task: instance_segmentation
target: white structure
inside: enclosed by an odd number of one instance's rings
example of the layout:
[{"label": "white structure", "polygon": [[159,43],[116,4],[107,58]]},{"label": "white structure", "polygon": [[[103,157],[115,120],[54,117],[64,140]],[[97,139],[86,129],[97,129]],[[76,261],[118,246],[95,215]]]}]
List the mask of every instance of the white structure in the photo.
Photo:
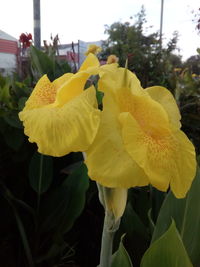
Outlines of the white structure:
[{"label": "white structure", "polygon": [[5,75],[9,74],[16,70],[17,64],[18,47],[18,43],[17,39],[4,32],[0,30],[0,74],[1,72],[4,76]]},{"label": "white structure", "polygon": [[86,42],[79,40],[78,43],[68,44],[62,45],[58,45],[59,56],[64,59],[66,59],[71,66],[72,66],[75,64],[78,69],[83,62],[86,57],[85,55],[84,55],[88,48],[90,44],[96,44],[96,45],[101,47],[102,45],[102,41]]},{"label": "white structure", "polygon": [[99,40],[101,41],[85,42],[80,40],[78,41],[78,45],[79,61],[79,65],[81,65],[86,57],[85,54],[85,53],[87,50],[89,46],[89,45],[94,44],[100,47],[102,46],[102,42],[104,41]]}]

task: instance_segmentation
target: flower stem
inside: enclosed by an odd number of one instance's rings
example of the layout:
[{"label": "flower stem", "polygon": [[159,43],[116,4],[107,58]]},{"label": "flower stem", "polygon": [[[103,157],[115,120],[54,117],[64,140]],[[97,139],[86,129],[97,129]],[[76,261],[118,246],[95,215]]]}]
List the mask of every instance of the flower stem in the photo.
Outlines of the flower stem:
[{"label": "flower stem", "polygon": [[43,171],[43,163],[44,157],[41,153],[40,158],[40,167],[39,178],[38,185],[37,200],[37,209],[36,214],[37,212],[37,217],[39,217],[40,204],[41,196],[42,179]]},{"label": "flower stem", "polygon": [[102,237],[101,246],[100,263],[99,267],[109,267],[111,266],[112,254],[113,241],[115,233],[119,227],[119,221],[115,223],[115,219],[111,212],[106,211],[105,215],[104,222]]}]

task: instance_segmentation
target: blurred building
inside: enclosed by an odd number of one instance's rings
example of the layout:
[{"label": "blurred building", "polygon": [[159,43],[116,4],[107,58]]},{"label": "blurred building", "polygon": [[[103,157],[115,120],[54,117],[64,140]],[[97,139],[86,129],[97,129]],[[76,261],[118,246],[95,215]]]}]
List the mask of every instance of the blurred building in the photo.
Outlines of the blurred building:
[{"label": "blurred building", "polygon": [[0,73],[3,73],[1,74],[6,75],[11,73],[16,70],[17,65],[18,51],[18,40],[10,35],[1,30],[0,31]]},{"label": "blurred building", "polygon": [[102,45],[102,41],[85,42],[80,40],[76,43],[68,44],[58,45],[58,53],[60,58],[65,59],[67,60],[69,64],[73,67],[74,63],[78,69],[83,62],[85,58],[86,58],[85,53],[87,50],[89,45],[91,44],[95,44],[101,47]]},{"label": "blurred building", "polygon": [[[26,68],[26,63],[28,59],[28,52],[29,48],[23,48],[23,47],[16,38],[15,38],[1,30],[0,31],[0,74],[7,75],[18,70],[18,72],[22,71],[24,65]],[[102,46],[102,41],[86,42],[80,40],[76,43],[64,44],[57,45],[56,51],[57,56],[61,59],[67,61],[72,68],[72,70],[78,70],[80,66],[86,57],[84,55],[87,49],[90,44],[95,44],[99,46]],[[42,49],[45,50],[45,46],[43,46]]]}]

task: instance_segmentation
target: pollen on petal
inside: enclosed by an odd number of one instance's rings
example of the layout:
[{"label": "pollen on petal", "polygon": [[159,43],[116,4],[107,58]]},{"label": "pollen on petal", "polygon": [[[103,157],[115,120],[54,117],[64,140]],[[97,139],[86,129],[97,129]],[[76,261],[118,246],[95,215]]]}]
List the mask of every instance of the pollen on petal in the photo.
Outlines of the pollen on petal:
[{"label": "pollen on petal", "polygon": [[36,85],[31,95],[26,103],[26,107],[24,108],[30,108],[28,109],[41,107],[46,105],[51,104],[55,101],[56,95],[57,89],[56,91],[56,86],[53,85],[49,80],[46,74],[45,76],[42,76]]},{"label": "pollen on petal", "polygon": [[156,135],[160,136],[160,134],[168,128],[169,120],[166,112],[162,106],[158,103],[150,98],[147,94],[141,95],[137,95],[131,94],[131,92],[126,88],[124,88],[118,96],[118,101],[121,113],[122,112],[129,112],[137,122],[140,126],[143,131],[148,135],[152,136],[152,135],[156,136]]}]

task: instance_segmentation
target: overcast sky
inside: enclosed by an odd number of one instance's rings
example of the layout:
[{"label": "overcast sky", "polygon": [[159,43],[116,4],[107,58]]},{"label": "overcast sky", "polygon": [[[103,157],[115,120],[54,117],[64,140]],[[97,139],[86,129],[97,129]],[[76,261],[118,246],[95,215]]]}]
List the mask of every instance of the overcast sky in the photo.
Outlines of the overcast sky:
[{"label": "overcast sky", "polygon": [[[159,30],[160,20],[160,10],[161,0],[103,0],[99,1],[91,0],[76,0],[72,1],[66,0],[41,0],[41,35],[42,40],[50,40],[50,33],[54,36],[58,33],[61,43],[77,42],[78,39],[85,41],[95,41],[106,38],[106,35],[104,34],[105,24],[109,25],[119,20],[123,22],[128,21],[130,17],[138,13],[143,4],[146,10],[148,24],[153,26],[152,30],[155,31]],[[194,17],[193,10],[197,12],[200,5],[199,0],[164,0],[164,13],[163,34],[167,41],[175,30],[179,31],[180,36],[178,44],[184,59],[196,53],[197,47],[200,47],[200,37],[195,29]],[[33,0],[0,0],[0,6],[1,10],[0,19],[0,29],[17,38],[23,32],[33,33]]]}]

